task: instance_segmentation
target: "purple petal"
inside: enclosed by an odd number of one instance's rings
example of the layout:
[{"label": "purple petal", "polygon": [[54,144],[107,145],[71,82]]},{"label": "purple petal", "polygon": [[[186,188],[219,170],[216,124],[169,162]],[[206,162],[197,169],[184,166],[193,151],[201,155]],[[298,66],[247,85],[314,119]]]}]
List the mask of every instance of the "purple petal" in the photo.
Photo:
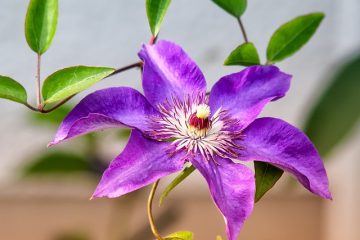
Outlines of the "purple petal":
[{"label": "purple petal", "polygon": [[186,54],[182,48],[174,43],[166,41],[160,41],[154,45],[144,45],[139,53],[139,57],[144,61],[143,78],[143,87],[145,95],[149,101],[155,105],[165,102],[166,99],[171,99],[172,96],[176,96],[182,100],[185,95],[196,95],[205,94],[206,90],[206,81],[201,71],[191,58]]},{"label": "purple petal", "polygon": [[254,66],[247,68],[241,72],[229,75],[222,78],[213,86],[210,95],[209,105],[213,112],[214,112],[221,107],[226,110],[233,117],[239,119],[241,128],[244,128],[254,120],[259,114],[265,105],[270,101],[283,97],[288,90],[289,89],[291,76],[282,72],[276,66]]},{"label": "purple petal", "polygon": [[261,118],[256,120],[244,130],[244,139],[237,142],[243,148],[240,152],[239,160],[255,160],[270,163],[294,175],[302,185],[310,191],[324,198],[331,199],[331,194],[329,191],[329,185],[327,175],[322,161],[317,151],[314,146],[305,134],[298,129],[279,119],[271,118]]},{"label": "purple petal", "polygon": [[201,173],[205,178],[208,184],[213,200],[223,215],[226,223],[228,239],[231,240],[235,240],[244,222],[251,213],[254,205],[255,184],[254,173],[244,165],[235,163],[227,159],[216,159],[217,163],[211,160],[207,161],[199,156],[191,161],[193,164]]},{"label": "purple petal", "polygon": [[83,99],[68,115],[63,121],[59,128],[53,141],[49,145],[56,144],[66,139],[72,138],[76,136],[81,135],[97,130],[114,127],[122,127],[126,126],[144,131],[148,129],[148,116],[157,114],[157,112],[146,99],[146,98],[137,91],[131,88],[123,87],[116,88],[110,88],[94,92]]},{"label": "purple petal", "polygon": [[154,141],[143,137],[141,133],[137,130],[133,130],[128,143],[123,152],[113,160],[108,168],[104,173],[101,180],[96,189],[92,197],[107,197],[112,198],[120,196],[145,186],[167,175],[178,171],[182,169],[184,162],[184,158],[183,154],[179,153],[170,156],[170,155],[167,151],[171,143]]}]

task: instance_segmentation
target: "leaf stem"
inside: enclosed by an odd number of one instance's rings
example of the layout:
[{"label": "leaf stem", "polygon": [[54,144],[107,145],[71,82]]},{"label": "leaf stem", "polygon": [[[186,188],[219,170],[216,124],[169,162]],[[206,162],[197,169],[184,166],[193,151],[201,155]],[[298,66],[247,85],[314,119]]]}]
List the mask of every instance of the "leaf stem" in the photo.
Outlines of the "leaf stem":
[{"label": "leaf stem", "polygon": [[245,42],[247,43],[249,42],[248,39],[246,31],[244,26],[240,17],[238,17],[237,20],[239,24],[243,37]]},{"label": "leaf stem", "polygon": [[147,207],[147,212],[150,225],[151,229],[151,230],[154,236],[157,240],[163,240],[163,239],[159,233],[157,228],[155,225],[152,213],[152,204],[154,196],[160,180],[157,180],[153,185],[148,198]]},{"label": "leaf stem", "polygon": [[67,102],[75,96],[77,94],[73,94],[75,95],[72,95],[64,99],[52,107],[48,109],[44,109],[45,105],[44,103],[43,108],[40,112],[43,113],[47,113],[51,112],[55,110],[66,103]]},{"label": "leaf stem", "polygon": [[107,78],[117,74],[128,70],[134,68],[142,68],[143,64],[143,63],[144,62],[141,61],[131,64],[125,66],[117,69],[111,74],[104,78]]},{"label": "leaf stem", "polygon": [[31,110],[34,111],[39,112],[39,109],[32,106],[27,103],[25,103],[23,104]]},{"label": "leaf stem", "polygon": [[158,38],[159,33],[155,36],[151,36],[150,40],[149,41],[150,46],[151,45],[155,44]]},{"label": "leaf stem", "polygon": [[37,68],[36,72],[37,88],[37,106],[40,111],[42,109],[42,105],[41,88],[41,78],[40,74],[41,64],[41,56],[39,52],[37,55]]}]

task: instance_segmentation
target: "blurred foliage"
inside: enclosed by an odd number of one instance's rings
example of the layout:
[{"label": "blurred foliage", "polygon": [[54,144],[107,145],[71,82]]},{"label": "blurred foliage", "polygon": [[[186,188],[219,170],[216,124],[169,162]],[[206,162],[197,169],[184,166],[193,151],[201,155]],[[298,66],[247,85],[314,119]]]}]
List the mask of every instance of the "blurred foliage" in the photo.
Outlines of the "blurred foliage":
[{"label": "blurred foliage", "polygon": [[316,146],[322,156],[328,155],[332,149],[344,139],[354,128],[359,121],[360,117],[360,55],[351,61],[343,66],[341,68],[334,76],[327,88],[323,92],[313,107],[305,122],[304,128],[306,133]]},{"label": "blurred foliage", "polygon": [[60,174],[65,175],[63,174],[83,173],[91,171],[91,166],[85,157],[73,153],[67,152],[53,152],[51,153],[47,153],[36,158],[30,161],[28,165],[24,167],[23,173],[24,171],[25,176],[37,175],[52,174]]},{"label": "blurred foliage", "polygon": [[62,234],[58,235],[60,236],[55,237],[55,239],[53,240],[90,240],[90,239],[87,235],[79,233],[66,233]]},{"label": "blurred foliage", "polygon": [[[102,159],[102,154],[100,153],[99,138],[99,134],[94,133],[90,133],[78,139],[84,147],[76,149],[76,155],[71,148],[64,148],[60,151],[49,152],[48,150],[41,152],[34,158],[27,161],[28,164],[21,169],[24,176],[57,175],[81,174],[88,173],[95,174],[95,176],[101,175],[107,166],[107,159]],[[69,105],[64,105],[54,111],[46,114],[41,114],[34,112],[28,112],[29,119],[35,124],[48,127],[54,129],[58,128],[65,116],[70,112],[73,107]],[[118,129],[118,133],[115,137],[119,140],[126,141],[130,134],[130,129]]]},{"label": "blurred foliage", "polygon": [[57,128],[65,117],[71,110],[74,107],[69,105],[68,105],[64,105],[53,111],[52,112],[45,114],[41,114],[34,112],[29,112],[29,116],[32,121],[36,124],[42,125],[47,124],[51,125],[50,126],[50,127]]},{"label": "blurred foliage", "polygon": [[128,139],[131,133],[131,129],[123,128],[124,129],[120,129],[119,128],[118,133],[117,135],[119,139],[124,140]]}]

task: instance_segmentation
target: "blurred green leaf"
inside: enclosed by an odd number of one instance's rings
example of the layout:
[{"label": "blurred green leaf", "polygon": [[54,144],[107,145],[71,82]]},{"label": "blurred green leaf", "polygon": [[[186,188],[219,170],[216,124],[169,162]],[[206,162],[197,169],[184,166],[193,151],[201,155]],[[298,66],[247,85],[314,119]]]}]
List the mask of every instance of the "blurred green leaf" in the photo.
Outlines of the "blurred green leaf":
[{"label": "blurred green leaf", "polygon": [[304,128],[306,133],[315,145],[322,156],[325,156],[353,130],[357,123],[359,123],[360,115],[360,54],[358,57],[342,67],[340,71],[336,73],[330,83],[325,89],[316,103],[314,104],[312,109],[305,122]]},{"label": "blurred green leaf", "polygon": [[128,140],[131,133],[131,129],[128,129],[124,128],[122,129],[118,129],[118,135],[117,135],[119,139],[124,140]]},{"label": "blurred green leaf", "polygon": [[269,63],[272,63],[280,61],[292,55],[308,42],[309,39],[313,36],[325,15],[322,13],[312,13],[306,15],[300,16],[286,23],[276,30],[272,36],[268,45],[267,50],[267,58]]},{"label": "blurred green leaf", "polygon": [[44,82],[42,90],[43,95],[45,103],[49,103],[61,100],[84,90],[88,88],[112,73],[115,70],[111,68],[100,67],[76,66],[63,69],[56,72],[49,76]]},{"label": "blurred green leaf", "polygon": [[161,25],[168,8],[171,2],[171,0],[146,0],[146,10],[149,23],[152,34],[156,37],[159,32],[160,28]]},{"label": "blurred green leaf", "polygon": [[241,16],[245,11],[247,6],[247,0],[211,0],[215,3],[220,7],[230,14],[237,18]]},{"label": "blurred green leaf", "polygon": [[230,66],[228,65],[239,65],[246,66],[259,65],[260,61],[258,53],[256,48],[253,43],[248,42],[250,43],[245,43],[239,46],[234,50],[231,53],[225,61],[224,65]]},{"label": "blurred green leaf", "polygon": [[24,104],[27,103],[27,95],[26,91],[22,85],[13,79],[9,77],[3,76],[0,75],[0,98],[2,98],[14,101],[20,103]]},{"label": "blurred green leaf", "polygon": [[57,129],[62,121],[72,109],[72,107],[68,105],[62,105],[62,106],[51,112],[46,114],[40,114],[36,112],[29,112],[31,119],[35,121],[35,123],[42,124],[40,125],[46,124],[50,124]]},{"label": "blurred green leaf", "polygon": [[188,231],[178,231],[180,232],[176,232],[171,234],[164,238],[166,239],[163,240],[193,240],[193,233]]},{"label": "blurred green leaf", "polygon": [[26,16],[25,23],[25,34],[27,42],[31,49],[37,53],[41,54],[45,52],[49,47],[52,41],[56,31],[58,12],[58,0],[30,0]]},{"label": "blurred green leaf", "polygon": [[59,236],[55,237],[55,240],[88,240],[92,239],[87,236],[87,235],[79,233],[65,233],[61,234]]},{"label": "blurred green leaf", "polygon": [[280,178],[284,171],[270,164],[262,162],[254,161],[255,169],[256,187],[255,202],[256,202],[260,200],[266,192],[270,190]]},{"label": "blurred green leaf", "polygon": [[91,167],[88,161],[83,157],[72,153],[66,152],[51,152],[53,153],[48,153],[32,160],[30,162],[23,170],[25,176],[44,175],[57,174],[61,174],[61,175],[77,173],[86,172],[91,172]]},{"label": "blurred green leaf", "polygon": [[165,189],[162,193],[159,200],[159,204],[161,205],[170,192],[179,184],[191,174],[195,169],[195,167],[191,166],[187,167],[171,182]]}]

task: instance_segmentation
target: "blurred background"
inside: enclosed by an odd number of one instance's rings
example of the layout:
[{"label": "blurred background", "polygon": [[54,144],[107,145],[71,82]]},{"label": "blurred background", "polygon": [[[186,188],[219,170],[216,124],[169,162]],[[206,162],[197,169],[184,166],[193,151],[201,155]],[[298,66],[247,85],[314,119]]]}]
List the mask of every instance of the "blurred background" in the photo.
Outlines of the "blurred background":
[{"label": "blurred background", "polygon": [[[358,119],[360,115],[360,2],[356,0],[304,0],[299,2],[284,0],[263,1],[259,0],[249,0],[248,7],[243,19],[250,40],[255,43],[264,62],[266,46],[271,35],[277,27],[298,15],[316,11],[324,11],[326,16],[318,31],[306,46],[293,57],[279,64],[283,71],[293,74],[292,86],[289,93],[284,99],[268,105],[262,115],[281,118],[300,128],[305,129],[318,147],[324,158],[329,177],[334,201],[325,201],[305,191],[289,175],[284,175],[276,185],[255,207],[254,213],[246,223],[238,239],[261,240],[356,240],[360,239],[360,196],[359,192],[360,148],[360,128]],[[152,238],[147,224],[145,204],[149,189],[138,191],[119,199],[104,199],[88,201],[107,163],[121,152],[129,133],[125,130],[111,130],[89,135],[49,149],[45,147],[53,136],[59,123],[69,109],[88,93],[109,86],[130,86],[141,90],[139,70],[131,70],[103,81],[75,98],[66,106],[47,116],[32,113],[23,106],[4,100],[0,101],[0,231],[2,240],[139,240]],[[147,42],[150,35],[143,1],[108,0],[104,1],[60,0],[58,27],[52,46],[42,58],[42,77],[67,66],[80,65],[119,67],[137,61],[137,53],[142,43]],[[202,69],[207,79],[209,90],[219,77],[240,70],[240,67],[223,67],[223,62],[230,52],[243,41],[236,21],[209,0],[180,0],[171,3],[159,37],[171,40],[181,44]],[[163,235],[179,230],[189,230],[195,232],[195,239],[214,239],[217,234],[224,235],[224,224],[221,216],[211,201],[206,184],[197,172],[183,182],[169,197],[160,208],[155,207],[155,214]],[[24,35],[24,21],[28,1],[0,0],[0,73],[18,80],[26,87],[31,102],[35,103],[35,79],[36,57],[28,47]]]}]

